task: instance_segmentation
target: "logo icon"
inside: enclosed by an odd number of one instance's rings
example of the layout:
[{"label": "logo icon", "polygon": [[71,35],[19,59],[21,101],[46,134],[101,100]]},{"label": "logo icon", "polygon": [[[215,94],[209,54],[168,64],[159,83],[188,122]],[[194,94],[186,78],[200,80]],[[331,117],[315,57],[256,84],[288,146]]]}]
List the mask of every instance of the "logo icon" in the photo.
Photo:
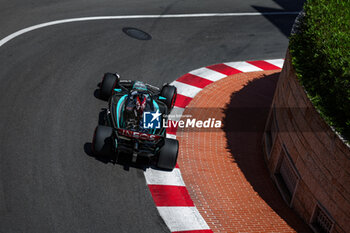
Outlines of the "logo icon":
[{"label": "logo icon", "polygon": [[157,111],[153,112],[144,112],[143,119],[143,127],[146,129],[160,129],[161,125],[161,114],[158,109]]}]

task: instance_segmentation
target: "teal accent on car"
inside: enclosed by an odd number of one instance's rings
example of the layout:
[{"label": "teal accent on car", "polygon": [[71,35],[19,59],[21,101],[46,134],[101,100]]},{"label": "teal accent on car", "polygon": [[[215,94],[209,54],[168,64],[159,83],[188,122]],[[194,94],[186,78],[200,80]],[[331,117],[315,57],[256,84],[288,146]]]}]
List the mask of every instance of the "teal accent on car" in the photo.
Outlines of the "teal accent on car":
[{"label": "teal accent on car", "polygon": [[118,102],[116,110],[116,117],[117,127],[120,128],[119,123],[119,108],[122,106],[120,106],[121,104],[128,95],[126,94],[122,96]]},{"label": "teal accent on car", "polygon": [[162,100],[166,100],[166,98],[162,96],[159,96],[159,99]]},{"label": "teal accent on car", "polygon": [[165,136],[166,129],[164,128],[163,128],[160,134],[160,135],[164,135]]},{"label": "teal accent on car", "polygon": [[124,108],[122,108],[120,112],[121,116],[120,117],[121,127],[123,127],[123,120],[124,122],[123,115],[124,117],[123,111],[124,113]]},{"label": "teal accent on car", "polygon": [[119,92],[123,91],[120,89],[114,89],[114,91]]},{"label": "teal accent on car", "polygon": [[[155,100],[153,100],[153,104],[155,108],[155,112],[156,111],[158,110],[159,112],[159,106]],[[154,129],[153,132],[154,135],[157,129]],[[162,122],[161,123],[162,125]]]},{"label": "teal accent on car", "polygon": [[158,110],[159,112],[159,106],[155,100],[153,100],[153,104],[156,109],[154,110],[157,111]]}]

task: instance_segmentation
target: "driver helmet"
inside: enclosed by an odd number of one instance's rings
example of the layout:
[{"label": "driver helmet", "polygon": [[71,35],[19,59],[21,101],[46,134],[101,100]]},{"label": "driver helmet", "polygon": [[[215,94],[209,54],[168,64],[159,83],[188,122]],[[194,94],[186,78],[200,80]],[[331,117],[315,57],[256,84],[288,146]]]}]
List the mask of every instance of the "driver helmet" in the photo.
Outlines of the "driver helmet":
[{"label": "driver helmet", "polygon": [[136,95],[135,103],[136,109],[137,112],[140,117],[142,115],[144,110],[146,106],[147,100],[146,96],[144,94],[140,94],[140,93]]}]

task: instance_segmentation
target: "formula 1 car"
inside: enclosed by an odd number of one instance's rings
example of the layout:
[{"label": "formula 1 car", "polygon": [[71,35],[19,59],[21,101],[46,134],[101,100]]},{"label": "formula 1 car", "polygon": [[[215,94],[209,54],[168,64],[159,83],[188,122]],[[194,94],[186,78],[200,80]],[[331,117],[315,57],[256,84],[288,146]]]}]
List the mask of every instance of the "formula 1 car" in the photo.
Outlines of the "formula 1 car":
[{"label": "formula 1 car", "polygon": [[115,73],[105,73],[99,89],[100,97],[108,101],[108,108],[103,118],[103,124],[96,127],[93,138],[92,147],[93,153],[97,156],[107,156],[114,155],[116,159],[123,154],[132,154],[132,162],[136,162],[138,156],[146,157],[159,168],[167,170],[173,170],[177,161],[179,142],[175,139],[166,138],[166,124],[168,116],[174,105],[177,95],[177,91],[176,87],[165,83],[161,89],[139,81],[121,80],[119,75]]}]

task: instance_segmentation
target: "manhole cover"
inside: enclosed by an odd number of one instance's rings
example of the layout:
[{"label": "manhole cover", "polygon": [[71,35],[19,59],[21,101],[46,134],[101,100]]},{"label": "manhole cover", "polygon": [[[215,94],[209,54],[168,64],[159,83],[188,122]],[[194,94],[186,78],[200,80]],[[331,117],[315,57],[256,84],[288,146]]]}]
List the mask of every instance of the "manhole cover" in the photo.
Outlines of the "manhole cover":
[{"label": "manhole cover", "polygon": [[135,28],[127,27],[125,27],[122,29],[124,33],[131,37],[135,39],[142,40],[150,40],[152,39],[151,35],[150,35],[147,33],[139,29]]}]

